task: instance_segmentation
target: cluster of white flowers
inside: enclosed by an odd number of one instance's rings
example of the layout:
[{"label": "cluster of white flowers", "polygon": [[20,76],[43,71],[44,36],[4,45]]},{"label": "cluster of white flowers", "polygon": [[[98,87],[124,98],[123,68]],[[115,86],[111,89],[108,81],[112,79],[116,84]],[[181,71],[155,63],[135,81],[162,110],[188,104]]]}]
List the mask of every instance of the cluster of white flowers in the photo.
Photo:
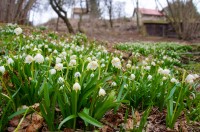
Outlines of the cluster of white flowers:
[{"label": "cluster of white flowers", "polygon": [[39,53],[35,55],[37,56],[34,57],[34,61],[38,63],[39,63],[39,64],[44,62],[44,57]]},{"label": "cluster of white flowers", "polygon": [[63,62],[62,61],[62,59],[58,57],[56,57],[56,64]]},{"label": "cluster of white flowers", "polygon": [[14,32],[16,35],[20,35],[22,33],[22,29],[19,27],[15,29],[14,28]]},{"label": "cluster of white flowers", "polygon": [[171,78],[170,82],[171,80],[171,82],[176,84],[180,82],[176,79],[175,78]]},{"label": "cluster of white flowers", "polygon": [[12,58],[8,58],[7,63],[9,65],[14,63],[14,60]]},{"label": "cluster of white flowers", "polygon": [[158,74],[159,73],[165,76],[169,76],[170,74],[170,70],[169,69],[165,69],[159,68],[158,70]]},{"label": "cluster of white flowers", "polygon": [[117,67],[115,68],[121,69],[122,66],[121,63],[120,59],[118,57],[114,57],[111,62],[112,64],[112,66]]},{"label": "cluster of white flowers", "polygon": [[76,60],[75,59],[71,59],[69,63],[69,66],[75,66],[76,64]]},{"label": "cluster of white flowers", "polygon": [[98,64],[97,61],[92,61],[88,63],[87,68],[89,70],[96,70],[98,68]]},{"label": "cluster of white flowers", "polygon": [[56,71],[61,71],[63,68],[63,64],[61,63],[59,63],[55,65],[54,69],[58,70]]},{"label": "cluster of white flowers", "polygon": [[151,68],[151,66],[145,66],[144,69],[146,70],[150,70]]},{"label": "cluster of white flowers", "polygon": [[54,69],[52,69],[49,71],[51,75],[56,74],[56,70]]},{"label": "cluster of white flowers", "polygon": [[195,74],[191,74],[187,75],[187,77],[185,78],[185,82],[190,84],[194,83],[194,79],[195,81],[198,77],[199,79],[199,75]]},{"label": "cluster of white flowers", "polygon": [[28,55],[27,55],[25,59],[25,63],[28,63],[29,64],[33,62],[34,60],[34,58],[32,56]]}]

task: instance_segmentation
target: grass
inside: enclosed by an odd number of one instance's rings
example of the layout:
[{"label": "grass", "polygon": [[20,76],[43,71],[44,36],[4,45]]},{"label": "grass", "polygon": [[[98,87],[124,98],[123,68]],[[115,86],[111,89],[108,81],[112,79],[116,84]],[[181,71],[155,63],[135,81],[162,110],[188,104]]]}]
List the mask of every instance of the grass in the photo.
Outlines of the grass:
[{"label": "grass", "polygon": [[[131,44],[125,43],[117,45],[116,48],[123,51],[132,52],[132,56],[124,60],[123,53],[109,53],[106,48],[95,41],[90,42],[84,34],[79,34],[72,36],[67,35],[61,36],[53,32],[43,32],[43,28],[30,30],[29,33],[16,31],[19,25],[7,25],[1,27],[0,35],[1,39],[1,49],[0,72],[1,85],[0,92],[0,105],[1,110],[0,121],[0,130],[5,132],[10,125],[9,122],[17,118],[20,120],[17,126],[13,126],[15,131],[19,130],[21,124],[30,115],[36,113],[42,117],[47,125],[48,131],[54,131],[63,130],[67,128],[75,130],[79,129],[88,130],[100,130],[106,125],[102,120],[107,112],[112,111],[117,112],[122,104],[130,110],[125,113],[127,119],[132,111],[140,111],[144,113],[138,128],[135,124],[133,130],[140,131],[146,128],[147,119],[153,107],[158,107],[160,111],[167,111],[165,122],[167,127],[174,128],[174,125],[183,112],[188,121],[200,121],[200,117],[195,115],[200,108],[199,103],[200,99],[200,95],[196,88],[199,83],[199,75],[194,72],[187,71],[183,68],[181,60],[181,53],[189,51],[193,47],[171,43],[159,43],[153,44],[140,42]],[[38,109],[34,108],[35,104],[38,104]],[[40,125],[39,130],[44,126]],[[121,127],[124,131],[127,129]]]}]

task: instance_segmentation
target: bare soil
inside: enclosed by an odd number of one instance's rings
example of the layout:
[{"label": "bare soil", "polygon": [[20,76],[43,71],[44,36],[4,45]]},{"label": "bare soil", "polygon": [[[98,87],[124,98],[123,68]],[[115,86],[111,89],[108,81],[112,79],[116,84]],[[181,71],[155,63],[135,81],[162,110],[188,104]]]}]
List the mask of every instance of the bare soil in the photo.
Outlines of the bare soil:
[{"label": "bare soil", "polygon": [[[138,32],[136,25],[136,22],[130,19],[127,19],[113,20],[114,22],[114,26],[115,27],[111,28],[108,21],[106,20],[96,19],[90,20],[92,19],[83,20],[83,21],[81,25],[81,28],[83,32],[84,33],[91,39],[92,39],[109,43],[109,45],[111,45],[122,42],[131,42],[142,41],[163,42],[178,42],[188,44],[199,43],[200,45],[200,38],[196,40],[188,41],[180,40],[176,38],[157,37],[153,36],[145,36]],[[61,33],[66,33],[67,31],[66,25],[64,24],[62,20],[59,20],[58,27],[57,29],[56,27],[57,19],[53,19],[48,22],[42,25],[48,27],[48,29],[55,30]],[[77,26],[78,24],[78,20],[76,19],[71,19],[70,21],[76,32],[78,32]]]}]

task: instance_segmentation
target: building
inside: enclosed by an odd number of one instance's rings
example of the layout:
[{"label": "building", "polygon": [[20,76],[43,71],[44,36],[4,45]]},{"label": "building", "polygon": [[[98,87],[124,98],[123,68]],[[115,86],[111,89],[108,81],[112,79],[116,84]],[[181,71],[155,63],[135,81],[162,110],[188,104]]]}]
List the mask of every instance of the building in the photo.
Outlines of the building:
[{"label": "building", "polygon": [[82,19],[89,19],[90,18],[89,11],[88,12],[87,8],[73,8],[72,11],[72,18],[77,19],[79,19],[82,14]]},{"label": "building", "polygon": [[[160,11],[159,10],[151,9],[142,8],[138,8],[138,16],[140,25],[142,25],[143,21],[151,20],[155,21],[156,20],[164,20],[165,18],[164,14]],[[133,14],[133,18],[136,22],[137,18],[137,8],[135,8]]]}]

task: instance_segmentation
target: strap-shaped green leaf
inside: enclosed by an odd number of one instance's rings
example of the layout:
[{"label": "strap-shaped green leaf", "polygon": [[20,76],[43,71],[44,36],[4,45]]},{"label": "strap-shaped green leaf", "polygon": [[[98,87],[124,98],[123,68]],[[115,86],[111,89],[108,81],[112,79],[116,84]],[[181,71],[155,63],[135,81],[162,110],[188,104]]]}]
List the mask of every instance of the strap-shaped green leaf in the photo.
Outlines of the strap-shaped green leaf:
[{"label": "strap-shaped green leaf", "polygon": [[67,117],[59,124],[58,129],[60,129],[64,123],[72,119],[78,117],[75,115],[71,115]]},{"label": "strap-shaped green leaf", "polygon": [[14,113],[8,117],[9,120],[16,116],[20,115],[25,113],[27,109],[30,109],[28,108],[24,109],[22,109]]},{"label": "strap-shaped green leaf", "polygon": [[102,127],[103,126],[102,123],[101,123],[92,117],[87,114],[83,112],[79,112],[81,113],[78,113],[79,117],[85,121],[93,125],[98,127]]}]

